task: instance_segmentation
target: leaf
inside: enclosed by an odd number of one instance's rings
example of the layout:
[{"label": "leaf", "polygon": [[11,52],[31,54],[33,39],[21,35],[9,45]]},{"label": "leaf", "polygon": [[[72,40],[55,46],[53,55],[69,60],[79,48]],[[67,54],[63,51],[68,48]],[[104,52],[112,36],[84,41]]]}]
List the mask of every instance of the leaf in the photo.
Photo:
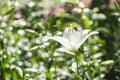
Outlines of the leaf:
[{"label": "leaf", "polygon": [[40,72],[36,72],[38,73],[31,74],[30,77],[31,78],[33,78],[41,74]]},{"label": "leaf", "polygon": [[54,14],[50,16],[49,21],[49,25],[48,29],[50,29],[53,25],[55,19],[55,15]]},{"label": "leaf", "polygon": [[82,78],[78,75],[76,75],[75,78],[75,80],[82,80]]},{"label": "leaf", "polygon": [[17,66],[15,68],[18,73],[22,79],[23,76],[23,72],[21,68]]},{"label": "leaf", "polygon": [[39,34],[35,31],[30,29],[25,29],[25,31],[33,34],[37,34],[37,35]]},{"label": "leaf", "polygon": [[75,53],[68,51],[63,52],[67,54],[66,55],[74,57],[72,56],[75,56]]},{"label": "leaf", "polygon": [[45,30],[45,28],[42,24],[38,23],[37,25],[39,29],[44,30]]},{"label": "leaf", "polygon": [[102,61],[101,65],[110,65],[114,64],[114,61],[112,60],[108,60],[103,62]]},{"label": "leaf", "polygon": [[0,40],[0,50],[3,50],[4,46],[3,40]]},{"label": "leaf", "polygon": [[119,5],[116,0],[115,0],[114,4],[118,12],[120,13],[120,9]]},{"label": "leaf", "polygon": [[39,46],[35,46],[31,48],[30,51],[33,51],[39,48]]},{"label": "leaf", "polygon": [[53,63],[53,59],[50,58],[48,61],[47,66],[48,71],[51,67]]},{"label": "leaf", "polygon": [[17,77],[17,73],[14,69],[12,72],[12,80],[19,80],[18,75]]},{"label": "leaf", "polygon": [[15,10],[15,7],[11,7],[9,10],[4,13],[4,15],[7,15],[11,13]]},{"label": "leaf", "polygon": [[52,78],[52,74],[49,70],[47,73],[46,80],[54,80]]}]

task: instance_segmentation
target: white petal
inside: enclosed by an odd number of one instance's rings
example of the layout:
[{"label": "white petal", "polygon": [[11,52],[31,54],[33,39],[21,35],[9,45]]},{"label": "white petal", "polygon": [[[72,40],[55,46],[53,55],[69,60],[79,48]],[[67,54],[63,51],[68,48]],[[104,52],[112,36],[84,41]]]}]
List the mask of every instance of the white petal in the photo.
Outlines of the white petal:
[{"label": "white petal", "polygon": [[63,45],[64,47],[70,50],[71,49],[71,45],[69,41],[67,41],[69,40],[63,37],[55,36],[50,37],[48,38],[56,41]]},{"label": "white petal", "polygon": [[79,39],[80,37],[79,41],[80,40],[77,47],[78,48],[82,45],[89,36],[96,34],[98,34],[98,32],[97,31],[93,31],[88,34],[89,30],[83,30],[83,31],[80,36]]},{"label": "white petal", "polygon": [[77,42],[79,41],[75,38],[79,36],[76,34],[80,33],[76,31],[72,28],[70,27],[65,29],[63,37],[66,37],[64,38],[68,39],[72,46],[72,48],[76,48],[76,44],[79,44]]},{"label": "white petal", "polygon": [[65,29],[63,37],[64,37],[71,41],[73,38],[72,38],[75,32],[77,32],[72,28],[70,27]]},{"label": "white petal", "polygon": [[99,32],[97,31],[94,31],[90,32],[88,36],[94,35],[95,34],[99,34]]}]

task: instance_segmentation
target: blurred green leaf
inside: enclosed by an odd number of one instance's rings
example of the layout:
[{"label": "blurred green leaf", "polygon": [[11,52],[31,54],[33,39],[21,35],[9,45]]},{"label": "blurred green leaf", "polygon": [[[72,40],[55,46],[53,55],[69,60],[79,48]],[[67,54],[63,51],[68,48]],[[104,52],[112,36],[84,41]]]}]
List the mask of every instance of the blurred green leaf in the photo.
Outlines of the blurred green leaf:
[{"label": "blurred green leaf", "polygon": [[54,14],[50,16],[49,21],[49,28],[48,28],[49,30],[52,26],[53,28],[53,26],[55,22],[55,15]]},{"label": "blurred green leaf", "polygon": [[33,51],[38,49],[39,47],[40,46],[35,46],[31,48],[30,51]]},{"label": "blurred green leaf", "polygon": [[7,15],[12,13],[15,9],[15,7],[11,7],[9,10],[4,13],[4,15]]},{"label": "blurred green leaf", "polygon": [[76,75],[75,78],[75,80],[84,80],[78,75]]},{"label": "blurred green leaf", "polygon": [[112,60],[108,60],[103,62],[102,61],[101,65],[113,65],[114,63],[114,61]]},{"label": "blurred green leaf", "polygon": [[45,30],[45,28],[42,24],[38,23],[37,26],[38,26],[40,30]]},{"label": "blurred green leaf", "polygon": [[118,12],[120,13],[120,7],[116,0],[115,0],[114,4]]},{"label": "blurred green leaf", "polygon": [[30,75],[30,78],[35,78],[35,77],[40,75],[42,73],[38,72],[36,73],[34,73]]},{"label": "blurred green leaf", "polygon": [[46,74],[47,74],[46,78],[47,76],[46,80],[53,80],[52,75],[52,74],[49,70]]},{"label": "blurred green leaf", "polygon": [[39,34],[35,31],[30,29],[25,29],[25,31],[29,33],[38,35]]},{"label": "blurred green leaf", "polygon": [[18,73],[19,74],[22,79],[23,77],[23,72],[21,68],[17,66],[15,68]]},{"label": "blurred green leaf", "polygon": [[47,65],[47,69],[50,69],[52,67],[53,63],[53,59],[50,58],[48,61]]},{"label": "blurred green leaf", "polygon": [[0,50],[3,50],[4,49],[4,45],[3,40],[0,40]]}]

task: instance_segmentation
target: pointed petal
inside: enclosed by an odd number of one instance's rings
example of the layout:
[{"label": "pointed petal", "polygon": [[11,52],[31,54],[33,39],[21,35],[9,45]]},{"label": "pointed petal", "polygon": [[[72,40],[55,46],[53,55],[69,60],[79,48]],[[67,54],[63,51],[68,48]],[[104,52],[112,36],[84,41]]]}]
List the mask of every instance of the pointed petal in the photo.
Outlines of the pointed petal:
[{"label": "pointed petal", "polygon": [[[86,41],[87,38],[92,35],[94,35],[94,34],[98,34],[98,32],[97,31],[93,31],[89,33],[89,30],[83,30],[81,34],[80,37],[79,37],[80,39],[79,39],[79,42],[77,48],[79,48]],[[89,33],[89,34],[88,33]]]},{"label": "pointed petal", "polygon": [[64,47],[70,50],[71,49],[71,45],[69,41],[67,41],[69,40],[63,37],[55,36],[50,37],[48,38],[56,41],[63,45]]},{"label": "pointed petal", "polygon": [[89,36],[96,34],[100,34],[99,33],[98,31],[93,31],[89,33]]}]

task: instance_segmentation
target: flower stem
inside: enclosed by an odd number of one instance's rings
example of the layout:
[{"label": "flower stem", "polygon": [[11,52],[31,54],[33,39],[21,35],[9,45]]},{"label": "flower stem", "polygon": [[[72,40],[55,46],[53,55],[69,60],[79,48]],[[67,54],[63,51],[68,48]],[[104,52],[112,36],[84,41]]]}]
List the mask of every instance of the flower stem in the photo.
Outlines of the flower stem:
[{"label": "flower stem", "polygon": [[52,54],[53,66],[55,70],[55,77],[57,80],[57,73],[56,64],[57,66],[56,57],[54,56],[54,52],[52,52]]},{"label": "flower stem", "polygon": [[53,63],[55,70],[55,77],[57,80],[57,71],[56,64],[57,66],[55,55],[54,57],[54,63]]},{"label": "flower stem", "polygon": [[79,75],[79,66],[78,62],[79,64],[78,57],[78,51],[75,52],[75,57],[77,69],[77,75]]}]

